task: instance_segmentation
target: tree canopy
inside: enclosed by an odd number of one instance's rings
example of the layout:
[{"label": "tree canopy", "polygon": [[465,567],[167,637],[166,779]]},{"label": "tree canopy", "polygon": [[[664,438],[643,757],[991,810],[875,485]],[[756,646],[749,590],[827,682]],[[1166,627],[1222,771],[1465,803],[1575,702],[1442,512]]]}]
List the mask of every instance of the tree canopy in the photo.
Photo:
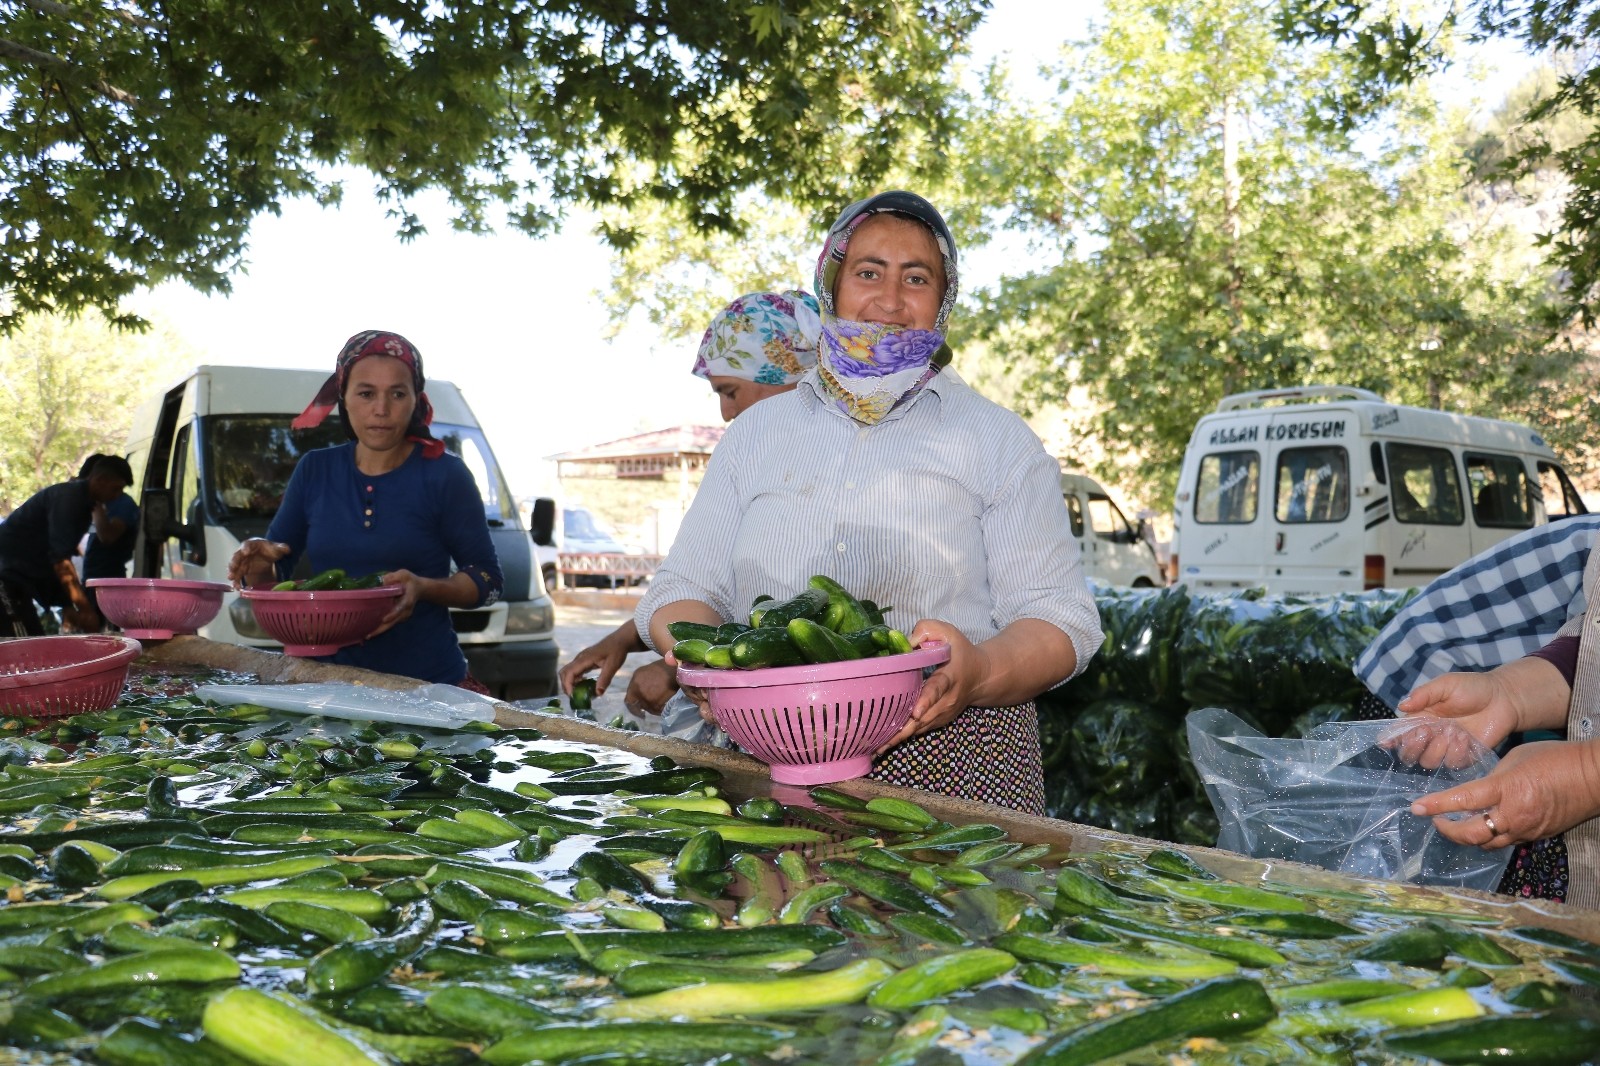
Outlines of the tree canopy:
[{"label": "tree canopy", "polygon": [[[1362,76],[1356,83],[1323,92],[1320,121],[1347,129],[1387,104],[1392,95],[1451,62],[1450,44],[1459,30],[1472,39],[1504,38],[1517,41],[1531,51],[1578,57],[1578,61],[1564,65],[1551,90],[1530,101],[1524,120],[1576,117],[1579,136],[1556,141],[1535,131],[1503,161],[1510,172],[1524,174],[1541,168],[1554,158],[1570,185],[1558,224],[1541,237],[1553,263],[1561,269],[1562,311],[1592,328],[1600,314],[1600,61],[1600,0],[1454,0],[1417,5],[1398,5],[1386,0],[1285,0],[1279,29],[1290,41],[1327,43],[1355,60]],[[1532,129],[1561,130],[1563,124],[1546,124]]]},{"label": "tree canopy", "polygon": [[[201,291],[224,291],[244,256],[250,220],[295,196],[338,199],[320,166],[348,162],[371,171],[404,236],[420,229],[407,201],[423,189],[444,189],[459,212],[454,224],[478,232],[503,222],[531,233],[557,226],[564,207],[677,205],[698,229],[715,232],[735,226],[733,203],[754,188],[802,205],[837,202],[842,189],[873,185],[906,155],[937,153],[949,130],[944,69],[986,10],[989,0],[768,0],[685,3],[648,0],[280,0],[243,7],[206,0],[0,0],[0,330],[32,312],[99,307],[121,322],[117,301],[140,286],[178,277]],[[620,224],[602,234],[624,249],[637,235]]]}]

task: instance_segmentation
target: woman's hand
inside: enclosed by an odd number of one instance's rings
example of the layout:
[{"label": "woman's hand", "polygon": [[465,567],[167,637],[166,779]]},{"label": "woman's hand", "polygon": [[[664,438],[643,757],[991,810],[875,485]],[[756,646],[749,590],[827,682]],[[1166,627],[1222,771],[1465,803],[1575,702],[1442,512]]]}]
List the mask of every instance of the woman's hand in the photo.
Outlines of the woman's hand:
[{"label": "woman's hand", "polygon": [[559,671],[558,675],[562,691],[570,697],[574,684],[591,671],[598,670],[594,695],[603,695],[617,671],[631,652],[646,650],[632,621],[628,621],[593,645],[577,653],[570,662]]},{"label": "woman's hand", "polygon": [[660,714],[668,701],[679,689],[673,669],[663,660],[656,660],[635,670],[632,675],[624,699],[625,706],[645,713]]},{"label": "woman's hand", "polygon": [[401,588],[401,594],[376,628],[367,635],[367,639],[377,636],[409,618],[412,614],[418,600],[426,598],[424,593],[429,580],[404,569],[383,573],[381,580],[382,586],[397,586]]},{"label": "woman's hand", "polygon": [[[700,717],[705,721],[716,724],[716,720],[709,707],[709,698],[706,690],[693,686],[681,685],[678,690],[698,706]],[[670,650],[663,657],[662,664],[671,676],[673,685],[679,685],[676,674],[679,663]]]},{"label": "woman's hand", "polygon": [[[1512,749],[1489,775],[1421,798],[1411,805],[1413,815],[1431,817],[1440,833],[1458,844],[1494,849],[1558,834],[1600,814],[1600,741],[1548,741],[1522,744]],[[1466,817],[1455,821],[1443,815],[1467,811]]]},{"label": "woman's hand", "polygon": [[290,553],[290,545],[261,538],[249,538],[242,543],[228,563],[227,579],[237,588],[256,588],[269,587],[276,583],[276,563]]},{"label": "woman's hand", "polygon": [[972,643],[955,627],[939,620],[921,620],[914,628],[909,640],[915,646],[936,641],[950,644],[951,659],[935,670],[925,682],[909,719],[897,734],[878,749],[881,753],[912,737],[943,727],[952,721],[970,705],[972,696],[987,676],[990,664],[988,655],[981,647]]},{"label": "woman's hand", "polygon": [[1487,747],[1495,747],[1513,732],[1539,728],[1557,728],[1564,723],[1570,690],[1559,669],[1545,659],[1529,656],[1484,673],[1449,673],[1424,683],[1399,702],[1398,709],[1405,716],[1428,716],[1452,719]]}]

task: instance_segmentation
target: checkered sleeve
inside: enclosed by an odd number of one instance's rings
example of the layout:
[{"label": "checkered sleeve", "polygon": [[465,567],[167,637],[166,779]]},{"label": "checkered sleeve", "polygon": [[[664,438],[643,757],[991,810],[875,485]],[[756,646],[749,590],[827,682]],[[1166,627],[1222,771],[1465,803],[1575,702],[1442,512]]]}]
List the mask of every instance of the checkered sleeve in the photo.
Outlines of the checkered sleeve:
[{"label": "checkered sleeve", "polygon": [[1596,534],[1600,532],[1600,515],[1577,517],[1527,530],[1472,558],[1433,581],[1387,625],[1357,660],[1353,670],[1368,689],[1392,709],[1419,683],[1449,671],[1484,671],[1536,651],[1554,638],[1570,616],[1583,610],[1582,577]]}]

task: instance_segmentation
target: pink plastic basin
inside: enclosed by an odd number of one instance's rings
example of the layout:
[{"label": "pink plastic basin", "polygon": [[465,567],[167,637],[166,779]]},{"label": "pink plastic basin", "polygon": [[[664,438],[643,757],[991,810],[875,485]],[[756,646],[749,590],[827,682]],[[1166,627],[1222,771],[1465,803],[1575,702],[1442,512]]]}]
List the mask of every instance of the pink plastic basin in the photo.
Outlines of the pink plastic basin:
[{"label": "pink plastic basin", "polygon": [[300,591],[241,590],[240,596],[250,602],[256,619],[268,634],[283,644],[286,655],[302,657],[329,655],[343,647],[363,641],[391,609],[402,590],[397,586],[381,586],[373,589]]},{"label": "pink plastic basin", "polygon": [[127,636],[145,640],[164,640],[180,634],[193,634],[217,615],[230,585],[221,582],[146,578],[93,578],[85,583],[96,590],[96,600],[104,617],[122,629]]},{"label": "pink plastic basin", "polygon": [[59,635],[0,641],[0,713],[8,716],[55,717],[108,709],[116,704],[121,695],[130,666],[143,650],[137,639],[113,635]]},{"label": "pink plastic basin", "polygon": [[823,784],[865,775],[871,768],[874,752],[909,720],[923,683],[925,669],[949,661],[949,645],[931,642],[907,654],[824,664],[748,670],[678,667],[679,683],[705,690],[715,720],[741,748],[770,765],[773,781],[791,785]]}]

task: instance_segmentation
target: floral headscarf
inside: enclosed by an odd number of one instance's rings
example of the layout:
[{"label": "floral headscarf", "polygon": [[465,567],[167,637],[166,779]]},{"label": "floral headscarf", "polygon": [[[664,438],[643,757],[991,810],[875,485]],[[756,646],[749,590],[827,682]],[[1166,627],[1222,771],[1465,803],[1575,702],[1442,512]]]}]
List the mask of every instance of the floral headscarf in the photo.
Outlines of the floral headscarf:
[{"label": "floral headscarf", "polygon": [[816,351],[821,325],[817,300],[808,293],[792,290],[781,292],[759,292],[741,296],[716,313],[701,342],[692,373],[708,380],[713,375],[734,377],[770,385],[794,384],[816,360]]},{"label": "floral headscarf", "polygon": [[352,336],[338,355],[335,369],[303,412],[290,423],[292,429],[309,429],[321,424],[332,410],[338,408],[349,439],[356,439],[343,408],[343,399],[351,369],[360,360],[369,356],[383,356],[398,359],[411,370],[417,401],[405,438],[420,445],[425,458],[437,458],[444,453],[444,443],[434,439],[427,427],[432,423],[433,411],[425,392],[425,378],[421,356],[413,344],[399,334],[376,330],[367,330]]},{"label": "floral headscarf", "polygon": [[[924,198],[902,190],[877,194],[845,209],[830,229],[816,269],[815,290],[821,308],[822,334],[819,346],[819,377],[824,391],[857,421],[872,424],[882,419],[901,400],[916,393],[952,356],[942,333],[954,306],[958,289],[957,253],[950,232],[940,213]],[[933,330],[901,329],[878,323],[863,323],[838,318],[833,294],[853,231],[873,215],[886,212],[912,218],[928,227],[942,258],[946,285]]]}]

